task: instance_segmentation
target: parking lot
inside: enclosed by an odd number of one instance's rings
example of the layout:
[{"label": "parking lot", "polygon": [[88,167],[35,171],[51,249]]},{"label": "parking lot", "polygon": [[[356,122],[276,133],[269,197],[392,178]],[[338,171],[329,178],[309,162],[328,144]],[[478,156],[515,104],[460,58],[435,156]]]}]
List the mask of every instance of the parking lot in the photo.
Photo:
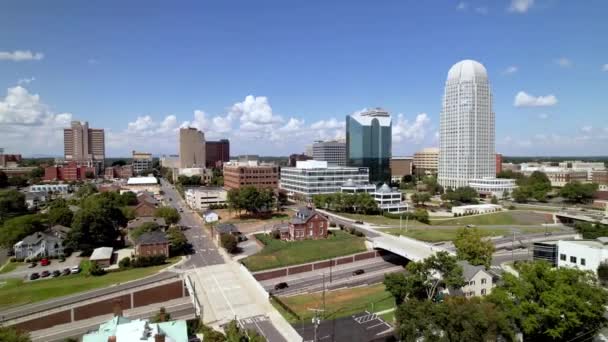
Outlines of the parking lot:
[{"label": "parking lot", "polygon": [[262,336],[269,342],[286,342],[285,338],[284,338],[272,324],[268,317],[264,315],[255,316],[239,320],[239,324],[246,330],[253,330],[257,332]]},{"label": "parking lot", "polygon": [[17,267],[14,271],[0,275],[0,279],[13,278],[20,278],[29,281],[30,276],[32,273],[36,273],[40,274],[44,271],[48,271],[52,274],[55,270],[62,271],[67,268],[71,268],[80,264],[81,258],[75,254],[73,254],[64,261],[62,262],[58,259],[49,259],[50,264],[46,266],[42,266],[38,261],[35,267],[30,267],[31,263],[23,263]]},{"label": "parking lot", "polygon": [[[381,341],[393,341],[393,327],[375,314],[366,311],[347,317],[331,320],[322,321],[317,330],[317,341],[334,342],[358,342]],[[294,327],[303,338],[305,342],[314,341],[315,335],[314,324],[295,325]]]}]

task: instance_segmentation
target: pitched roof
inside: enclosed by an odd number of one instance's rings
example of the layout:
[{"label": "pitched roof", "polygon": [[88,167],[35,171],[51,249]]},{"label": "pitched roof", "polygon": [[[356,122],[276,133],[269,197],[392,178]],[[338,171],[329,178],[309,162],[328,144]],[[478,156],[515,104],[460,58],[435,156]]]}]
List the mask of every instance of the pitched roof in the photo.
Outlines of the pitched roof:
[{"label": "pitched roof", "polygon": [[231,233],[235,233],[239,232],[238,228],[233,224],[229,223],[219,223],[215,228],[220,234]]},{"label": "pitched roof", "polygon": [[37,232],[30,235],[29,235],[22,239],[21,243],[31,245],[35,245],[39,243],[43,240],[45,240],[48,242],[61,242],[61,239],[58,237],[53,235],[46,232]]},{"label": "pitched roof", "polygon": [[113,252],[113,248],[111,247],[100,247],[95,249],[94,248],[93,252],[90,257],[89,260],[101,260],[110,259],[112,256]]},{"label": "pitched roof", "polygon": [[166,226],[166,222],[165,222],[164,218],[154,217],[138,217],[128,222],[127,229],[133,229],[138,227],[145,223],[151,222],[154,223],[158,224],[160,226]]},{"label": "pitched roof", "polygon": [[293,224],[301,224],[305,223],[312,217],[318,213],[313,209],[308,207],[300,207],[297,212],[295,216],[289,221]]},{"label": "pitched roof", "polygon": [[165,243],[169,243],[165,233],[161,231],[150,231],[152,232],[147,232],[142,234],[136,241],[136,245],[157,244]]},{"label": "pitched roof", "polygon": [[156,205],[158,204],[158,200],[157,200],[150,194],[146,192],[142,192],[137,195],[137,199],[139,203],[139,204],[146,203],[154,205]]},{"label": "pitched roof", "polygon": [[486,272],[484,266],[474,266],[467,262],[468,261],[461,261],[463,260],[457,262],[462,267],[463,271],[463,276],[466,281],[469,281],[480,271]]}]

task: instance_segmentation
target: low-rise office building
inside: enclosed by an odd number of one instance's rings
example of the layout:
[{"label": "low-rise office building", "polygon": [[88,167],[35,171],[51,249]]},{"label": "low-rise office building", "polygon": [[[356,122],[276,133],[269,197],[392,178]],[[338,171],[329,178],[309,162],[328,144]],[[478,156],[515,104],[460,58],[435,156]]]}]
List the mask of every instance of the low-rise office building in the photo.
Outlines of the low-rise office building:
[{"label": "low-rise office building", "polygon": [[132,151],[132,165],[133,173],[137,175],[141,175],[142,173],[153,169],[153,158],[151,153],[141,152]]},{"label": "low-rise office building", "polygon": [[346,166],[346,141],[333,141],[316,141],[313,145],[313,159],[320,161],[325,161],[331,166]]},{"label": "low-rise office building", "polygon": [[479,179],[473,179],[469,181],[469,186],[476,190],[478,194],[482,197],[490,197],[495,196],[498,198],[508,197],[517,187],[516,180],[512,179],[496,178],[481,178]]},{"label": "low-rise office building", "polygon": [[168,258],[170,254],[170,244],[168,239],[163,231],[150,231],[142,234],[135,242],[135,256],[145,256],[145,257],[162,255]]},{"label": "low-rise office building", "polygon": [[101,267],[101,268],[105,268],[110,266],[112,262],[113,251],[113,247],[101,247],[94,249],[89,259],[90,262],[95,263]]},{"label": "low-rise office building", "polygon": [[571,182],[588,182],[588,171],[584,170],[577,170],[569,168],[549,166],[533,163],[523,163],[521,166],[521,173],[528,176],[537,171],[545,173],[550,182],[552,187],[562,187]]},{"label": "low-rise office building", "polygon": [[439,148],[425,148],[420,151],[416,152],[414,155],[413,163],[415,168],[415,173],[418,175],[424,175],[437,174],[438,170]]},{"label": "low-rise office building", "polygon": [[227,199],[227,191],[222,188],[218,187],[201,187],[197,188],[190,188],[186,189],[184,193],[186,202],[189,207],[195,210],[202,210],[207,208],[212,204],[216,205],[225,204]]},{"label": "low-rise office building", "polygon": [[80,165],[75,162],[70,162],[63,165],[58,165],[50,166],[45,168],[44,181],[78,181],[96,177],[97,172],[96,166]]},{"label": "low-rise office building", "polygon": [[364,193],[370,194],[377,204],[381,212],[400,213],[407,211],[409,207],[407,203],[403,201],[403,196],[400,190],[390,188],[387,184],[377,187],[372,184],[356,184],[349,180],[340,187],[340,192],[349,194]]},{"label": "low-rise office building", "polygon": [[404,156],[400,157],[396,156],[390,159],[391,179],[394,182],[400,182],[403,178],[403,177],[408,175],[412,175],[413,171],[413,157],[408,157]]},{"label": "low-rise office building", "polygon": [[571,241],[561,240],[557,242],[557,251],[558,255],[557,262],[557,267],[573,267],[578,269],[591,271],[597,274],[597,270],[600,264],[608,261],[608,237],[601,237],[594,240],[573,240]]},{"label": "low-rise office building", "polygon": [[483,214],[488,213],[497,212],[502,210],[502,206],[493,204],[480,204],[476,205],[468,205],[452,207],[451,212],[455,215],[468,215]]},{"label": "low-rise office building", "polygon": [[225,163],[223,168],[224,182],[224,188],[227,190],[234,189],[238,189],[245,186],[252,186],[261,189],[277,189],[279,177],[279,167],[274,164],[266,163],[261,163],[256,160],[248,160],[246,161],[232,161]]},{"label": "low-rise office building", "polygon": [[340,192],[340,187],[349,180],[353,183],[359,185],[365,185],[369,184],[369,171],[367,168],[335,166],[331,166],[325,161],[307,160],[309,161],[298,161],[295,167],[285,167],[281,168],[281,179],[280,188],[285,191],[290,199],[295,199],[310,200],[313,195],[322,194],[327,194]]},{"label": "low-rise office building", "polygon": [[68,184],[61,183],[59,184],[39,184],[33,185],[29,187],[29,192],[36,192],[36,193],[40,192],[48,194],[50,193],[61,194],[66,194],[72,191],[72,186]]},{"label": "low-rise office building", "polygon": [[106,167],[104,171],[104,178],[107,179],[127,179],[133,177],[133,170],[132,165],[126,165],[120,166],[116,166]]},{"label": "low-rise office building", "polygon": [[131,191],[135,193],[144,192],[149,192],[156,195],[160,194],[160,185],[156,177],[133,177],[129,178],[126,185],[122,187],[124,191]]}]

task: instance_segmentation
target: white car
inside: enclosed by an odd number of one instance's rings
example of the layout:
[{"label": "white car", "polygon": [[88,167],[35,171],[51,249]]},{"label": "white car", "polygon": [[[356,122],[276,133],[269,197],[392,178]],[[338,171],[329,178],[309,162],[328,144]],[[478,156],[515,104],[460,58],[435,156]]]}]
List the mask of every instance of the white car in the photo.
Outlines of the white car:
[{"label": "white car", "polygon": [[73,274],[79,273],[81,270],[79,266],[74,266],[70,268],[70,272]]}]

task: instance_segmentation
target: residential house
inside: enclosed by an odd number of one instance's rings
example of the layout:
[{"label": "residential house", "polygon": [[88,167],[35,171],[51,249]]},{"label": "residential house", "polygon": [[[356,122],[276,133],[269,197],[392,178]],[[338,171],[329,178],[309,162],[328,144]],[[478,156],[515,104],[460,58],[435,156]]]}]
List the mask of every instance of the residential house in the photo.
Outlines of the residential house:
[{"label": "residential house", "polygon": [[63,254],[63,239],[51,233],[45,232],[36,232],[24,238],[14,245],[15,259],[27,259],[39,257],[57,257]]},{"label": "residential house", "polygon": [[128,231],[130,231],[139,227],[145,223],[155,223],[163,229],[167,228],[167,225],[164,219],[165,218],[151,217],[138,217],[128,222],[127,227]]},{"label": "residential house", "polygon": [[203,216],[206,223],[209,223],[216,222],[219,220],[219,216],[216,212],[209,210],[208,210],[203,213]]},{"label": "residential house", "polygon": [[150,232],[147,232],[141,235],[135,242],[135,256],[151,256],[164,255],[165,257],[169,257],[170,251],[170,244],[167,238],[165,233],[161,231],[154,231]]},{"label": "residential house", "polygon": [[55,225],[50,228],[51,233],[58,237],[62,239],[65,239],[70,231],[71,229],[70,227],[66,227],[61,225]]},{"label": "residential house", "polygon": [[146,201],[140,201],[134,208],[134,212],[136,217],[153,217],[155,214],[157,207],[153,203]]},{"label": "residential house", "polygon": [[306,207],[302,207],[290,221],[286,223],[281,223],[275,226],[275,230],[279,231],[282,240],[292,240],[319,239],[327,237],[329,225],[329,220],[324,216],[313,209]]},{"label": "residential house", "polygon": [[214,227],[215,233],[215,237],[219,244],[221,235],[226,234],[230,234],[236,237],[238,241],[240,241],[244,240],[244,238],[242,234],[234,224],[226,223],[220,223]]},{"label": "residential house", "polygon": [[459,289],[450,291],[454,295],[464,295],[465,297],[482,296],[488,295],[491,293],[493,286],[493,275],[488,272],[483,265],[479,266],[474,266],[466,261],[459,261],[458,264],[463,268],[463,276],[466,282],[466,285]]},{"label": "residential house", "polygon": [[47,197],[46,193],[42,192],[29,192],[25,193],[25,201],[27,205],[28,209],[36,209],[40,207],[41,205],[47,201]]}]

